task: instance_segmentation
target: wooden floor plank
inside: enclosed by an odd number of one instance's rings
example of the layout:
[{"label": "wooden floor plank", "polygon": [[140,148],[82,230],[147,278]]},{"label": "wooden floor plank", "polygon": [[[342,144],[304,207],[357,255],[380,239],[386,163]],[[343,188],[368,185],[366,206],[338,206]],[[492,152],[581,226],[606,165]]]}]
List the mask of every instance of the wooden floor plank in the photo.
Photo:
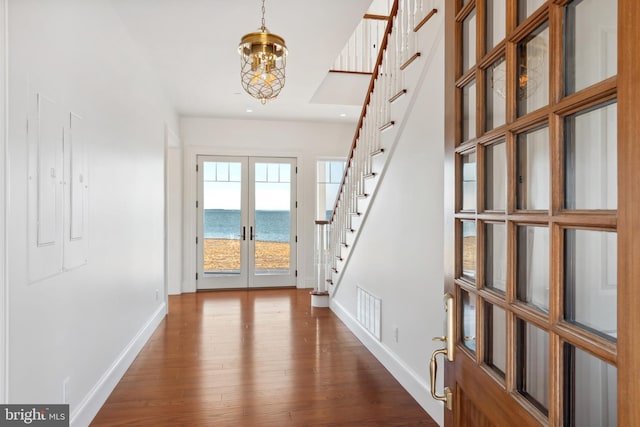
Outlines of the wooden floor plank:
[{"label": "wooden floor plank", "polygon": [[311,308],[308,290],[283,289],[278,290],[224,291],[170,296],[168,315],[143,349],[93,421],[92,426],[130,425],[135,426],[228,426],[335,425],[380,426],[437,425],[415,401],[329,309]]}]

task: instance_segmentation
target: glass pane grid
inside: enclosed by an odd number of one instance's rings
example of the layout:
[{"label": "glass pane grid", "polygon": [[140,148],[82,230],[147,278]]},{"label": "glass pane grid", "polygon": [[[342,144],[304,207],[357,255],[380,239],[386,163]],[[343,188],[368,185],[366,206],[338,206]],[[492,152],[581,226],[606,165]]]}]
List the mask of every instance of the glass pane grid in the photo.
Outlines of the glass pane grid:
[{"label": "glass pane grid", "polygon": [[484,308],[484,331],[485,347],[484,362],[500,377],[504,379],[507,365],[506,359],[507,351],[507,322],[505,310],[493,304],[486,302]]},{"label": "glass pane grid", "polygon": [[486,0],[486,32],[485,41],[486,45],[485,48],[488,53],[492,48],[496,46],[505,38],[506,32],[506,11],[507,9],[505,0]]},{"label": "glass pane grid", "polygon": [[476,250],[477,246],[477,233],[475,221],[461,221],[461,236],[460,249],[461,269],[460,276],[468,281],[475,282],[476,274],[476,264],[477,254]]},{"label": "glass pane grid", "polygon": [[615,101],[610,101],[565,117],[564,122],[564,209],[589,210],[615,210],[617,206],[617,105]]},{"label": "glass pane grid", "polygon": [[517,108],[518,116],[522,116],[545,106],[549,104],[549,31],[548,24],[546,22],[535,30],[518,43],[517,50],[517,74],[516,78],[517,100]]},{"label": "glass pane grid", "polygon": [[464,73],[475,65],[476,61],[476,9],[473,9],[466,18],[462,21],[462,72]]},{"label": "glass pane grid", "polygon": [[547,0],[517,0],[517,9],[518,23],[522,23],[530,16],[540,8]]},{"label": "glass pane grid", "polygon": [[[504,269],[506,274],[506,259],[513,259],[515,264],[512,268],[516,270],[513,276],[516,280],[514,289],[516,299],[534,309],[522,315],[528,319],[546,317],[550,306],[551,270],[553,263],[568,263],[571,256],[573,264],[584,263],[596,257],[595,251],[601,255],[590,269],[600,269],[594,276],[603,277],[607,274],[600,270],[615,271],[603,264],[616,264],[615,249],[610,249],[612,255],[602,255],[607,247],[616,243],[584,243],[581,250],[574,249],[574,253],[568,255],[565,250],[564,258],[560,260],[550,260],[551,248],[550,229],[545,226],[525,224],[529,221],[536,223],[540,222],[540,216],[556,215],[550,211],[551,189],[551,176],[566,176],[569,165],[567,158],[574,155],[573,164],[581,164],[571,172],[573,181],[571,190],[565,181],[562,190],[564,209],[585,210],[594,209],[616,210],[617,184],[616,179],[617,165],[607,160],[616,158],[615,146],[617,142],[614,131],[617,122],[615,102],[607,102],[567,117],[561,124],[566,131],[568,121],[573,120],[569,125],[579,128],[573,135],[573,152],[568,154],[566,141],[569,137],[565,134],[562,171],[551,170],[551,148],[557,142],[551,140],[559,129],[553,125],[551,135],[548,126],[539,127],[530,131],[522,132],[522,127],[517,127],[515,142],[515,157],[515,164],[511,164],[509,179],[513,182],[515,189],[510,186],[509,191],[515,192],[515,206],[510,205],[508,213],[506,203],[507,195],[506,182],[502,185],[502,172],[495,164],[504,164],[506,174],[506,148],[504,155],[504,163],[500,163],[503,157],[502,148],[495,143],[497,150],[491,150],[487,147],[479,158],[484,159],[485,165],[474,165],[480,171],[485,170],[480,181],[485,195],[480,202],[491,222],[478,221],[480,238],[477,257],[481,261],[479,284],[495,292],[490,294],[498,297],[505,296],[506,292],[501,289],[503,285],[496,278],[496,272]],[[477,297],[482,311],[479,325],[484,331],[482,343],[483,350],[479,348],[479,358],[493,372],[502,378],[510,377],[507,383],[514,379],[518,393],[530,403],[526,408],[535,407],[540,413],[539,417],[548,416],[550,406],[560,409],[560,402],[549,402],[550,366],[556,359],[553,354],[549,360],[549,345],[550,333],[544,328],[539,328],[511,314],[507,316],[503,308],[484,301],[472,291],[460,291],[463,307],[460,311],[462,327],[460,332],[462,339],[470,337],[470,330],[475,328],[475,320],[472,326],[468,321],[471,310],[475,315],[475,301]],[[478,137],[475,133],[476,118],[472,109],[476,102],[480,106],[485,106],[485,117],[478,117],[480,131],[489,131],[503,125],[502,112],[496,114],[496,106],[501,107],[498,103],[508,105],[517,116],[516,125],[523,122],[521,118],[535,111],[541,116],[543,112],[538,109],[545,108],[552,114],[549,96],[551,85],[560,89],[565,79],[565,75],[550,76],[549,67],[550,57],[549,40],[556,37],[560,41],[562,34],[552,34],[546,21],[516,46],[517,52],[514,63],[508,64],[509,71],[516,73],[516,92],[512,100],[500,98],[500,76],[507,64],[501,63],[502,57],[489,66],[487,61],[480,61],[486,68],[483,81],[478,80],[479,85],[484,85],[485,99],[481,97],[480,91],[476,92],[475,82],[470,75],[465,76],[465,86],[459,85],[462,95],[462,107],[458,109],[459,118],[457,124],[462,130],[457,146]],[[574,278],[573,291],[583,293],[574,303],[574,312],[570,315],[567,307],[562,307],[562,314],[567,322],[580,327],[585,331],[610,339],[616,335],[616,326],[611,326],[611,316],[607,317],[606,325],[598,324],[601,319],[596,316],[588,316],[591,311],[585,309],[585,301],[594,296],[585,294],[594,293],[596,286],[594,277],[587,284]],[[564,425],[579,426],[587,425],[602,426],[616,425],[615,416],[615,398],[603,404],[599,402],[610,383],[602,381],[595,386],[592,378],[587,375],[581,387],[588,390],[579,390],[586,396],[582,402],[588,402],[595,393],[599,394],[595,400],[597,409],[575,406],[597,418],[595,422],[588,417],[576,415],[571,423],[567,423],[566,412]],[[599,63],[591,69],[585,68],[576,74],[600,74],[590,85],[616,74],[615,67],[617,60],[612,55],[616,48],[607,35],[602,35],[602,40],[590,44],[600,50],[592,59],[578,56],[573,59],[575,64],[586,63],[592,60]],[[500,368],[501,360],[495,361],[495,349],[502,344],[494,342],[501,333],[496,333],[496,318],[502,318],[503,313],[510,323],[515,348],[511,347],[508,351],[516,357],[514,371],[508,372]],[[503,7],[509,2],[498,2],[494,0],[485,0],[486,10],[484,27],[487,33],[482,37],[485,41],[484,52],[490,52],[504,37],[497,36],[503,29],[494,28],[499,16],[502,12],[493,9]],[[519,224],[515,228],[514,247],[508,250],[516,252],[508,258],[507,254],[506,235],[504,239],[504,248],[501,247],[503,227],[495,211],[505,211],[505,219],[509,220],[514,206]],[[566,8],[543,0],[517,0],[513,3],[516,7],[518,24],[522,23],[547,3],[551,7]],[[610,365],[571,345],[565,344],[573,349],[573,354],[583,352],[578,358],[592,358],[592,364],[608,365],[598,371],[598,375],[609,370],[609,378],[615,378],[615,367]],[[576,38],[583,38],[577,44],[587,45],[586,41],[601,34],[592,24],[590,38],[583,33],[590,30],[587,26],[575,29],[575,34],[583,34]],[[590,8],[600,0],[574,0],[565,7]],[[463,178],[459,178],[458,190],[464,207],[464,192],[470,193],[469,185]],[[468,49],[459,54],[463,68],[463,73],[469,68]],[[612,296],[616,295],[615,281],[607,285],[607,280],[601,280],[597,286],[608,288]],[[576,89],[567,92],[568,84],[564,83],[567,94],[580,90],[580,81],[587,81],[587,78],[576,75]],[[458,255],[463,260],[465,241],[459,241]],[[464,340],[463,346],[475,352],[475,342],[471,344]],[[556,286],[568,293],[566,279]],[[566,355],[567,351],[560,345],[555,356]],[[556,366],[566,382],[566,371],[560,366]],[[471,218],[470,212],[462,212],[458,218]],[[593,236],[583,236],[577,240],[595,240]],[[468,290],[468,280],[457,282]],[[536,17],[536,23],[544,19],[539,12]],[[495,259],[501,260],[504,251],[504,266]],[[604,61],[613,64],[613,68],[602,64]],[[562,366],[566,359],[557,359]],[[604,8],[609,0],[600,2]],[[474,181],[473,193],[478,192]],[[506,127],[510,129],[513,126],[509,122]],[[598,15],[591,12],[591,19]],[[607,120],[611,123],[609,133]],[[474,301],[472,309],[469,299]],[[474,206],[469,211],[473,211],[478,207]],[[582,144],[577,149],[574,144]],[[563,54],[566,62],[566,50]],[[501,192],[504,188],[504,200]],[[584,82],[582,87],[589,87]],[[611,8],[615,14],[615,7]],[[462,260],[463,270],[465,264]]]},{"label": "glass pane grid", "polygon": [[617,74],[617,0],[576,0],[571,2],[565,7],[564,14],[564,82],[565,94],[568,95],[581,90]]},{"label": "glass pane grid", "polygon": [[495,143],[485,147],[485,154],[484,158],[485,162],[484,172],[485,176],[485,210],[492,211],[506,211],[507,205],[507,162],[506,145],[503,139]]},{"label": "glass pane grid", "polygon": [[617,368],[602,360],[568,343],[563,343],[563,426],[570,427],[579,427],[583,426],[596,427],[614,427],[618,425],[617,414]]},{"label": "glass pane grid", "polygon": [[462,141],[468,141],[476,138],[477,102],[476,82],[474,80],[462,88],[462,110],[461,131]]},{"label": "glass pane grid", "polygon": [[507,273],[507,228],[505,223],[485,223],[484,238],[484,286],[490,289],[495,290],[504,295],[506,293]]},{"label": "glass pane grid", "polygon": [[550,165],[550,152],[549,129],[547,125],[517,135],[516,148],[517,163],[516,168],[516,207],[520,210],[548,210],[549,206],[551,174]]},{"label": "glass pane grid", "polygon": [[549,333],[521,319],[517,319],[516,330],[516,349],[517,353],[516,360],[516,367],[517,371],[516,380],[517,391],[528,401],[544,415],[548,416],[549,400]]},{"label": "glass pane grid", "polygon": [[476,296],[466,291],[460,290],[462,303],[461,306],[461,316],[462,320],[461,325],[461,340],[464,346],[473,352],[476,352]]},{"label": "glass pane grid", "polygon": [[585,330],[615,342],[617,337],[617,234],[612,232],[589,230],[565,229],[564,234],[564,319],[569,322],[578,326]]},{"label": "glass pane grid", "polygon": [[462,197],[461,206],[462,210],[467,211],[475,211],[477,206],[477,155],[475,151],[473,152],[461,155],[461,181],[462,189],[461,193]]},{"label": "glass pane grid", "polygon": [[485,71],[485,98],[485,130],[488,131],[503,125],[506,123],[506,69],[506,60],[503,55]]},{"label": "glass pane grid", "polygon": [[547,313],[549,309],[550,271],[549,262],[550,256],[549,231],[548,227],[522,225],[517,227],[517,259],[516,296],[518,300]]}]

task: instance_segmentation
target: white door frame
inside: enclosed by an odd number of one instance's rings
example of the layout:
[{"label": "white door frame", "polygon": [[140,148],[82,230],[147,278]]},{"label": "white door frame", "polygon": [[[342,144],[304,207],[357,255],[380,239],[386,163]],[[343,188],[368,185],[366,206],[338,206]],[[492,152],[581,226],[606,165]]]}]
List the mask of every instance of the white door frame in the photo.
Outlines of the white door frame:
[{"label": "white door frame", "polygon": [[[184,225],[183,242],[183,274],[184,280],[182,286],[182,293],[191,293],[196,292],[197,251],[194,243],[197,233],[195,204],[197,197],[197,180],[196,167],[198,155],[220,155],[266,157],[290,157],[295,159],[299,168],[304,153],[286,150],[259,150],[220,148],[204,145],[183,145],[183,220]],[[299,227],[302,225],[299,208],[296,221]],[[299,190],[304,186],[299,185],[296,191],[296,199],[300,200]],[[300,277],[298,277],[295,286],[299,286]],[[309,250],[313,249],[312,245]]]},{"label": "white door frame", "polygon": [[0,170],[4,171],[0,175],[0,309],[0,385],[0,403],[8,403],[9,384],[8,386],[8,339],[9,311],[8,292],[7,249],[8,225],[7,221],[8,211],[7,191],[8,185],[8,94],[8,75],[7,71],[8,63],[8,0],[0,0],[0,20],[3,30],[0,35]]},{"label": "white door frame", "polygon": [[[198,168],[196,213],[197,235],[197,289],[211,289],[278,287],[297,286],[297,257],[297,210],[296,206],[297,194],[297,176],[295,172],[297,161],[296,157],[206,155],[197,155],[197,162]],[[204,182],[205,162],[230,162],[241,165],[240,198],[240,211],[241,215],[237,237],[240,244],[240,255],[241,263],[239,271],[229,274],[208,274],[203,269],[204,248],[205,244],[203,216],[205,211]],[[263,274],[258,274],[255,265],[255,250],[259,232],[256,227],[256,203],[257,185],[254,166],[259,163],[286,164],[290,165],[290,218],[289,241],[291,245],[290,259],[290,267],[287,272],[283,271]]]}]

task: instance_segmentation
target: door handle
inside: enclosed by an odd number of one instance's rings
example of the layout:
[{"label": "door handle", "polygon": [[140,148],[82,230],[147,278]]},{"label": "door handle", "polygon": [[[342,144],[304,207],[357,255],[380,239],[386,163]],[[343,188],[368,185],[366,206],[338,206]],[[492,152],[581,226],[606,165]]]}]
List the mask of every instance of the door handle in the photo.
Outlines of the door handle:
[{"label": "door handle", "polygon": [[250,240],[254,240],[253,226],[250,226]]},{"label": "door handle", "polygon": [[437,355],[443,355],[450,362],[454,361],[455,341],[455,330],[454,326],[455,314],[454,299],[451,294],[445,294],[444,299],[444,308],[447,316],[446,335],[441,337],[436,337],[432,339],[435,341],[440,341],[444,343],[445,347],[435,350],[432,354],[430,360],[430,387],[432,397],[436,400],[444,402],[447,409],[452,411],[453,405],[453,391],[448,387],[444,387],[444,394],[441,395],[436,392],[437,366]]},{"label": "door handle", "polygon": [[243,241],[246,240],[246,226],[243,226],[242,229],[241,237]]},{"label": "door handle", "polygon": [[[434,351],[430,359],[430,383],[431,395],[433,399],[444,402],[447,409],[452,411],[453,403],[453,395],[451,390],[448,386],[444,388],[444,394],[442,395],[437,394],[436,388],[437,368],[437,356],[441,354],[447,356],[448,351],[446,347]],[[433,340],[439,339],[443,339],[440,337],[437,337]]]}]

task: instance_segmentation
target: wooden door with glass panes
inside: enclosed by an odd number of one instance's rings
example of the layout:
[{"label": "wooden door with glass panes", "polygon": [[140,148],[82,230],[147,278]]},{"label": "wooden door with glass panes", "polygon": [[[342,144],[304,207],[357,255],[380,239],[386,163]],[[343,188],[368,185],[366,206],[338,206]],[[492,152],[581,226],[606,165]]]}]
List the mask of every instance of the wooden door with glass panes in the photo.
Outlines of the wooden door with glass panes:
[{"label": "wooden door with glass panes", "polygon": [[446,0],[447,126],[447,184],[446,247],[448,263],[444,290],[454,297],[453,361],[445,363],[445,384],[450,390],[452,410],[445,410],[445,426],[593,426],[640,425],[639,394],[640,337],[631,328],[640,328],[635,308],[640,301],[638,256],[639,244],[640,155],[637,70],[639,6],[637,0]]}]

